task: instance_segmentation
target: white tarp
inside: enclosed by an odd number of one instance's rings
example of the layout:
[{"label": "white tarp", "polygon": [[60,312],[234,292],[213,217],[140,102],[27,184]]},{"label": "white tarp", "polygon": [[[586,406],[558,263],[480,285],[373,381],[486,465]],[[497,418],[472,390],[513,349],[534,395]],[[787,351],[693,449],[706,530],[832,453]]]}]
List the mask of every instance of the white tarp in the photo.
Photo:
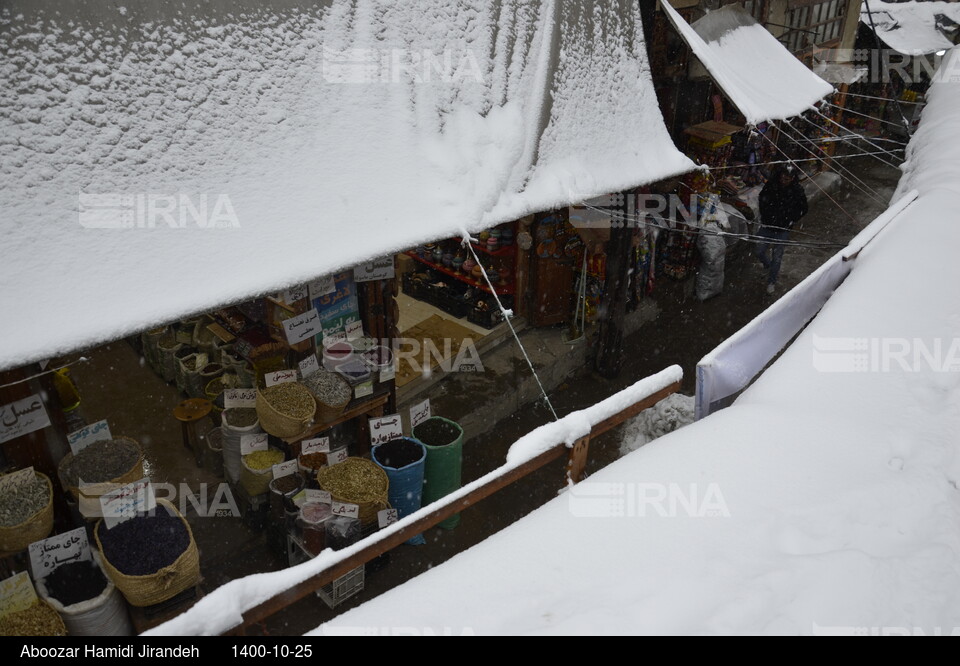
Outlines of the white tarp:
[{"label": "white tarp", "polygon": [[905,55],[915,56],[932,54],[952,48],[960,35],[960,4],[953,2],[934,1],[886,2],[879,0],[869,0],[869,13],[867,2],[861,5],[860,22],[871,28],[871,13],[877,36],[892,49]]},{"label": "white tarp", "polygon": [[794,56],[761,25],[739,6],[732,5],[710,12],[690,26],[667,1],[660,4],[670,20],[718,85],[751,125],[767,121],[786,119],[801,114],[834,90],[831,85],[816,75]]},{"label": "white tarp", "polygon": [[747,387],[819,311],[851,271],[855,255],[917,198],[916,191],[908,193],[867,227],[844,248],[771,306],[701,359],[696,370],[696,419],[700,419],[730,404],[737,395]]},{"label": "white tarp", "polygon": [[10,367],[132,334],[153,326],[283,288],[411,246],[657,180],[691,169],[692,163],[675,149],[664,127],[649,74],[638,9],[632,0],[558,2],[554,0],[427,0],[411,3],[388,0],[334,0],[310,8],[210,2],[188,11],[175,4],[11,0],[0,11],[0,306],[0,368]]}]

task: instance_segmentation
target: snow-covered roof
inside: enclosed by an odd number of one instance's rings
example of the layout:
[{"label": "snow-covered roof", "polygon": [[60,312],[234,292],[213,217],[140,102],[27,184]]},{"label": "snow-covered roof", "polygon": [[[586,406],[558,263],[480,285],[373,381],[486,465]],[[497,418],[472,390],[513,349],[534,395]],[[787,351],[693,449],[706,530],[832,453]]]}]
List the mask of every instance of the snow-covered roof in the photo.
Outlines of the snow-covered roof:
[{"label": "snow-covered roof", "polygon": [[748,124],[754,125],[766,121],[786,119],[800,114],[834,91],[832,86],[820,78],[795,57],[775,38],[749,14],[737,5],[730,5],[708,13],[690,26],[668,2],[662,2],[661,7],[680,34],[728,98],[743,114]]},{"label": "snow-covered roof", "polygon": [[952,48],[960,35],[960,5],[956,2],[934,1],[884,2],[880,0],[870,0],[868,13],[868,2],[861,5],[860,22],[871,27],[871,13],[877,36],[891,48],[902,54],[915,56],[931,54]]},{"label": "snow-covered roof", "polygon": [[206,3],[188,12],[176,3],[67,3],[12,1],[0,15],[0,235],[3,239],[0,266],[0,369],[121,337],[186,316],[277,290],[411,246],[675,175],[694,166],[672,146],[650,80],[638,9],[632,0],[557,2],[550,0],[425,0],[411,3],[382,0],[331,1],[314,8]]},{"label": "snow-covered roof", "polygon": [[[960,430],[960,301],[955,297],[960,268],[954,258],[960,239],[956,216],[960,163],[955,147],[960,139],[960,87],[948,79],[933,84],[920,127],[912,142],[904,187],[918,187],[920,197],[861,251],[848,278],[782,356],[730,407],[629,454],[513,525],[451,560],[319,627],[318,633],[397,633],[585,634],[950,634],[960,632],[960,552],[957,435]],[[953,51],[943,65],[957,71],[960,53]]]}]

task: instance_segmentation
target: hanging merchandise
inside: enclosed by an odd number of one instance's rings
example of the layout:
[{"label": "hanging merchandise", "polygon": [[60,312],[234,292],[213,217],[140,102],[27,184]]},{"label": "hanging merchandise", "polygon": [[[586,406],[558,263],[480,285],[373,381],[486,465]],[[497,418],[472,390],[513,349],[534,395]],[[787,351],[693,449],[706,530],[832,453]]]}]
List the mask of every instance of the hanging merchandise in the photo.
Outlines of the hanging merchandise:
[{"label": "hanging merchandise", "polygon": [[585,339],[585,335],[587,302],[586,296],[587,284],[587,260],[586,251],[582,252],[581,266],[581,273],[574,287],[575,297],[575,304],[574,313],[569,326],[562,336],[565,343],[570,344],[575,344],[581,342]]}]

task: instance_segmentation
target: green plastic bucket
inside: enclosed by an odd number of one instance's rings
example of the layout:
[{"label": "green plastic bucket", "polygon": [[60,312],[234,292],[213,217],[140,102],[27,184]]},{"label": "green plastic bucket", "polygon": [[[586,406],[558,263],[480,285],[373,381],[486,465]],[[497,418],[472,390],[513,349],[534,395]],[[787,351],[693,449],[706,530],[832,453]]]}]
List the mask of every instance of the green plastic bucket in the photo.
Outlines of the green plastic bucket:
[{"label": "green plastic bucket", "polygon": [[[425,466],[422,505],[426,506],[459,489],[461,485],[463,430],[459,424],[445,418],[434,416],[419,424],[413,430],[412,436],[424,444],[427,450]],[[460,513],[440,522],[439,526],[449,530],[454,528],[460,523]]]}]

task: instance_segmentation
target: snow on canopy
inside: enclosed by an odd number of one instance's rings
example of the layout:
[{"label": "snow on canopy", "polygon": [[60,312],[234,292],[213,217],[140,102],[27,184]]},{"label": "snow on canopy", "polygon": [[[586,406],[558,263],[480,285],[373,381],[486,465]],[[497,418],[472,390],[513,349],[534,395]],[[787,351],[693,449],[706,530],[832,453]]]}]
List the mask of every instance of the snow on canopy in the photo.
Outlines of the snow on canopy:
[{"label": "snow on canopy", "polygon": [[289,286],[408,247],[675,175],[694,166],[670,142],[653,92],[637,6],[630,0],[558,2],[551,0],[427,0],[411,3],[377,0],[332,1],[310,9],[257,3],[208,3],[186,10],[174,3],[24,2],[7,3],[0,18],[0,231],[2,235],[0,369],[103,342]]},{"label": "snow on canopy", "polygon": [[[730,407],[632,452],[510,527],[447,562],[319,627],[316,633],[583,634],[807,634],[913,635],[960,634],[960,531],[960,460],[955,433],[960,432],[960,301],[955,297],[960,268],[955,260],[960,234],[956,219],[960,161],[955,148],[960,136],[960,87],[948,78],[935,82],[911,151],[905,186],[918,185],[920,197],[861,252],[850,275],[783,355]],[[952,52],[943,67],[960,68],[960,53]]]},{"label": "snow on canopy", "polygon": [[869,10],[866,2],[861,7],[860,22],[871,28],[871,14],[877,36],[892,49],[902,54],[912,56],[927,55],[952,48],[960,35],[960,4],[953,2],[936,1],[886,2],[879,0],[869,0]]},{"label": "snow on canopy", "polygon": [[661,6],[669,19],[720,88],[745,117],[748,124],[755,125],[766,121],[781,120],[801,114],[833,91],[833,87],[815,74],[796,58],[775,38],[749,14],[737,5],[730,5],[708,13],[690,26],[668,2],[662,2]]}]

